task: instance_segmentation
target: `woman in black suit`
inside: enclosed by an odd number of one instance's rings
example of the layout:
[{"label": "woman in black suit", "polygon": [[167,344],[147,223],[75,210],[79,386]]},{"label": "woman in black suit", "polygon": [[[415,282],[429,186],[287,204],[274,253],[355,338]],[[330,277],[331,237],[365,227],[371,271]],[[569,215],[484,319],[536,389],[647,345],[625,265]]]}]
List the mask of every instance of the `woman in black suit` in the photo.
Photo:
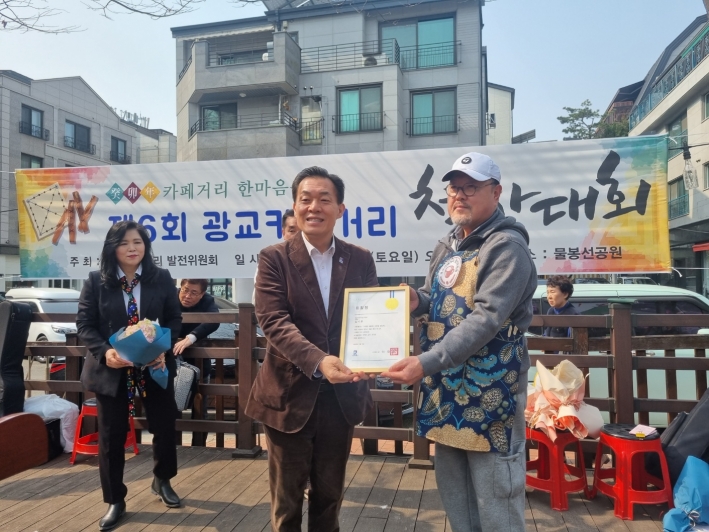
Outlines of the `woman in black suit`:
[{"label": "woman in black suit", "polygon": [[133,394],[139,393],[145,409],[150,431],[153,435],[154,475],[152,490],[168,507],[179,507],[181,501],[170,485],[170,479],[177,474],[175,437],[176,405],[174,397],[175,358],[171,350],[160,355],[150,365],[157,368],[167,367],[169,374],[167,389],[162,389],[151,377],[147,368],[140,371],[118,355],[108,342],[109,337],[121,328],[147,318],[171,329],[173,346],[181,329],[181,312],[175,284],[168,271],[154,266],[149,235],[143,226],[133,221],[124,221],[113,225],[107,234],[102,251],[100,271],[91,272],[82,290],[77,317],[78,336],[88,350],[81,378],[84,388],[96,394],[98,411],[99,453],[99,471],[104,500],[110,507],[99,523],[99,530],[108,530],[115,527],[125,512],[127,488],[123,483],[125,456],[124,446],[128,427],[128,416],[133,414]]}]

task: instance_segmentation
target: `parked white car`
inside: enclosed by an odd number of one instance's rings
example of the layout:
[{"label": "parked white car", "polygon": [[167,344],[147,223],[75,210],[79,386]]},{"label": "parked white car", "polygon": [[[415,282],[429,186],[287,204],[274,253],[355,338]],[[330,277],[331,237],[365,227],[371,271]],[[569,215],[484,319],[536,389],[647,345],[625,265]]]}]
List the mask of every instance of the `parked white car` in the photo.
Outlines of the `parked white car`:
[{"label": "parked white car", "polygon": [[[609,299],[621,298],[632,301],[632,312],[636,314],[659,314],[676,315],[709,314],[709,299],[697,293],[678,288],[648,284],[580,284],[574,286],[574,291],[570,300],[580,315],[609,315]],[[634,327],[633,336],[709,334],[708,330],[695,327]],[[677,370],[677,393],[679,400],[696,400],[696,392],[694,371]],[[608,397],[608,370],[593,367],[590,371],[590,397]],[[647,370],[648,396],[654,399],[667,399],[664,370]],[[533,300],[534,314],[546,314],[550,306],[546,299],[546,286],[539,286],[535,292]],[[650,424],[659,427],[667,426],[667,414],[654,412],[649,414]],[[589,337],[604,337],[610,335],[610,330],[603,328],[589,328]],[[676,349],[675,357],[694,357],[694,351],[690,349]],[[645,356],[652,357],[664,357],[664,350],[654,349],[646,351]],[[541,327],[530,327],[530,335],[539,335],[543,333]],[[536,373],[531,367],[529,378],[531,383]],[[634,393],[637,397],[637,381],[634,375]],[[607,414],[603,413],[604,419],[608,422]]]},{"label": "parked white car", "polygon": [[[28,303],[34,313],[48,313],[77,314],[80,292],[76,290],[59,288],[15,288],[8,291],[5,296],[8,300],[19,302]],[[66,342],[66,333],[76,333],[77,329],[75,322],[32,322],[29,330],[28,341]]]}]

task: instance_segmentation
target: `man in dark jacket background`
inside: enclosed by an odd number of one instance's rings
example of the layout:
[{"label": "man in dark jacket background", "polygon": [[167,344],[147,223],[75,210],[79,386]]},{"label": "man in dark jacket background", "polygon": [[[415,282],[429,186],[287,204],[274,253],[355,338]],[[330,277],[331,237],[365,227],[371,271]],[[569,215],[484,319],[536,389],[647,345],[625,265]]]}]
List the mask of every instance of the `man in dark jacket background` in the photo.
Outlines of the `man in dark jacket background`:
[{"label": "man in dark jacket background", "polygon": [[[195,313],[218,313],[219,310],[215,302],[214,297],[206,293],[208,282],[206,279],[182,279],[180,287],[178,291],[178,295],[182,312]],[[181,355],[184,350],[199,340],[203,339],[218,329],[219,323],[203,323],[199,324],[183,322],[180,334],[182,340],[176,343],[173,350],[176,355]]]},{"label": "man in dark jacket background", "polygon": [[[205,279],[182,279],[178,293],[182,313],[218,313],[219,310],[212,295],[205,293],[209,282]],[[180,336],[181,340],[176,343],[173,350],[176,356],[181,356],[184,350],[196,342],[205,338],[219,328],[219,323],[187,323],[183,321]],[[203,382],[207,382],[204,376],[209,375],[211,371],[211,360],[186,358],[186,362],[199,368],[203,377]],[[206,433],[200,433],[194,432],[192,436],[192,445],[205,445]],[[195,385],[192,391],[192,419],[195,419],[194,400],[197,390]],[[206,413],[207,406],[206,397],[202,403],[202,410]]]}]

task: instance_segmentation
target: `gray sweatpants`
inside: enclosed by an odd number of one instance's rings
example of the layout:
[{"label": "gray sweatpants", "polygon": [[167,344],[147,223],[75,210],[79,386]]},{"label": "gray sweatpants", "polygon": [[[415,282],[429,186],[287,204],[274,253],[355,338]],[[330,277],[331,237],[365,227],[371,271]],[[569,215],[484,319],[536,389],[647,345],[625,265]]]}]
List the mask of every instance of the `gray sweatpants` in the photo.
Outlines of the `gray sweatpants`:
[{"label": "gray sweatpants", "polygon": [[435,471],[439,493],[453,532],[525,532],[525,477],[526,473],[525,452],[525,433],[526,379],[520,379],[524,389],[517,397],[517,404],[509,453],[467,451],[435,443]]}]

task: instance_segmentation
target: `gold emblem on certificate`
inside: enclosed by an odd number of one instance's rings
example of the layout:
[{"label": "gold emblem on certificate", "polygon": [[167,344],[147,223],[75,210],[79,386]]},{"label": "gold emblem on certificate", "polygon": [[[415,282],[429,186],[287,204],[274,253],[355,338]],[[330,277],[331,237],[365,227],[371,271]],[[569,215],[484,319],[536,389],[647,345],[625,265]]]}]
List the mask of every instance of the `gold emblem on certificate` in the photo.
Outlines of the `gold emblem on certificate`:
[{"label": "gold emblem on certificate", "polygon": [[409,355],[409,288],[406,286],[345,289],[345,296],[340,357],[344,364],[352,370],[377,373],[386,370],[393,364]]}]

